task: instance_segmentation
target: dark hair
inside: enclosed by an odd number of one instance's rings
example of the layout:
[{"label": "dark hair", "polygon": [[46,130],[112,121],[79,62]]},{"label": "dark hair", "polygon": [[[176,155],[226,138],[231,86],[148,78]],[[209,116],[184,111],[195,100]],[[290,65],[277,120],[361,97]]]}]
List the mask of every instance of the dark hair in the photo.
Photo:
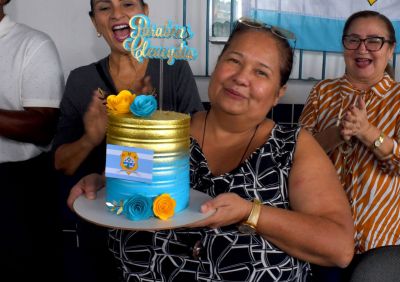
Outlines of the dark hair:
[{"label": "dark hair", "polygon": [[[94,16],[94,8],[93,1],[95,0],[90,0],[90,4],[91,10],[89,12],[89,16],[92,17]],[[144,0],[139,0],[142,7],[146,6],[145,5],[145,4]]]},{"label": "dark hair", "polygon": [[7,0],[4,4],[4,5],[8,4],[11,0]]},{"label": "dark hair", "polygon": [[[343,31],[342,37],[346,35],[351,25],[356,19],[363,18],[370,18],[374,17],[381,20],[384,23],[389,34],[388,43],[389,44],[393,46],[394,43],[396,43],[396,37],[395,30],[391,21],[384,15],[378,12],[370,10],[363,10],[365,11],[360,11],[353,14],[347,19],[344,26]],[[394,71],[389,62],[385,69],[385,73],[386,71],[393,79],[394,77]]]},{"label": "dark hair", "polygon": [[[292,70],[293,62],[293,53],[294,51],[290,45],[287,39],[275,34],[268,26],[263,24],[262,28],[257,27],[257,28],[253,27],[250,25],[243,24],[238,21],[234,25],[234,27],[223,49],[218,58],[218,61],[224,53],[229,47],[234,37],[249,30],[257,30],[271,34],[278,46],[278,49],[280,53],[282,61],[280,71],[280,87],[286,84],[288,80]],[[255,21],[253,26],[258,26],[261,24]]]},{"label": "dark hair", "polygon": [[347,33],[351,25],[356,19],[363,18],[369,18],[374,17],[380,19],[386,26],[389,36],[388,40],[390,40],[389,44],[393,45],[396,41],[395,30],[392,23],[387,17],[380,13],[375,11],[369,10],[363,10],[365,11],[360,11],[353,14],[346,20],[343,30],[343,32],[342,36],[343,36],[347,35]]}]

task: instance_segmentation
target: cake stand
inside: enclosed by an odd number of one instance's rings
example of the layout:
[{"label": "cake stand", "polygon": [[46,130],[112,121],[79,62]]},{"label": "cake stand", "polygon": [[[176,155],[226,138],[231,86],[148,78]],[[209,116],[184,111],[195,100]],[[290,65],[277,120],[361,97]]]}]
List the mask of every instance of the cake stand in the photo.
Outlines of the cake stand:
[{"label": "cake stand", "polygon": [[105,190],[104,188],[97,192],[97,198],[93,200],[88,199],[83,195],[76,199],[73,205],[75,212],[83,219],[98,225],[110,228],[113,228],[129,230],[158,230],[173,229],[190,225],[201,220],[205,219],[213,214],[215,210],[210,211],[206,213],[202,213],[200,210],[201,205],[212,198],[207,194],[194,190],[190,189],[190,199],[188,208],[181,211],[168,220],[162,220],[153,217],[149,219],[137,221],[132,221],[128,219],[123,215],[116,215],[108,210],[105,204]]}]

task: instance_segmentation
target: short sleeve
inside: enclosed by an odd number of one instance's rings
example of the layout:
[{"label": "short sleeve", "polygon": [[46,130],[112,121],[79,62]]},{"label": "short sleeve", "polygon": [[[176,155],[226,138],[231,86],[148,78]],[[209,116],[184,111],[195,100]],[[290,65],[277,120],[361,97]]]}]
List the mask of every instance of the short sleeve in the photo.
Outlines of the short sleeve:
[{"label": "short sleeve", "polygon": [[25,59],[22,71],[21,92],[21,99],[23,107],[45,107],[58,108],[62,97],[64,86],[64,77],[59,56],[55,44],[49,38],[42,41],[35,47],[31,46],[27,51],[27,55]]},{"label": "short sleeve", "polygon": [[191,69],[189,65],[186,61],[181,61],[177,70],[177,80],[176,89],[179,101],[177,110],[180,112],[192,114],[198,111],[202,111],[203,107],[196,83]]}]

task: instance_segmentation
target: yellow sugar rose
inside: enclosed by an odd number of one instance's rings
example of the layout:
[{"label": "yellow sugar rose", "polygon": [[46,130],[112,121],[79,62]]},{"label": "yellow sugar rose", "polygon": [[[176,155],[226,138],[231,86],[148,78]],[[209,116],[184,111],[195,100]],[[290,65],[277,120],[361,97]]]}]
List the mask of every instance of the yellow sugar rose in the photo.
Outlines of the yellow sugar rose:
[{"label": "yellow sugar rose", "polygon": [[176,201],[168,194],[162,194],[156,198],[153,203],[153,209],[154,215],[161,219],[162,220],[166,220],[174,215],[174,210],[176,205]]},{"label": "yellow sugar rose", "polygon": [[118,95],[109,95],[107,98],[107,108],[114,112],[119,113],[127,113],[130,111],[129,108],[134,99],[135,99],[136,95],[127,90],[123,90],[118,93]]}]

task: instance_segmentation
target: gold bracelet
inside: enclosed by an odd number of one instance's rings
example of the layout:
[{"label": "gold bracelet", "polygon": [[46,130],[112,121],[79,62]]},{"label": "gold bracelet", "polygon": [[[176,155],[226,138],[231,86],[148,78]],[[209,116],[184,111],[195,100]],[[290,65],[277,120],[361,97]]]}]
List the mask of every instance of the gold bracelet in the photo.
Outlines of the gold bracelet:
[{"label": "gold bracelet", "polygon": [[381,132],[378,138],[373,142],[372,147],[373,150],[378,149],[382,144],[384,140],[385,136],[383,132]]},{"label": "gold bracelet", "polygon": [[262,203],[257,199],[254,199],[253,202],[252,208],[250,214],[247,219],[247,220],[241,223],[238,228],[241,233],[251,234],[255,234],[256,233],[256,229],[260,214],[261,214]]}]

